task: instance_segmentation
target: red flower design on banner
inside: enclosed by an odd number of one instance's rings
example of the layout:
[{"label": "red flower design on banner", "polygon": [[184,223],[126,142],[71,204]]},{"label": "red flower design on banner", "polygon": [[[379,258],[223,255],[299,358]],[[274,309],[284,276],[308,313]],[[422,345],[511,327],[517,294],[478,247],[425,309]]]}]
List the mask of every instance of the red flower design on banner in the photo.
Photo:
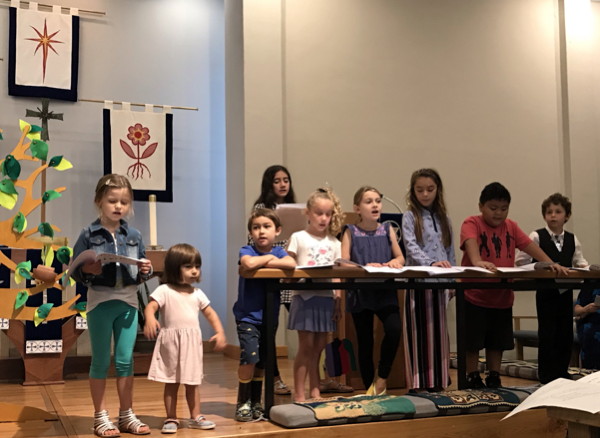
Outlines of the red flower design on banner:
[{"label": "red flower design on banner", "polygon": [[[144,172],[148,171],[148,177],[151,177],[150,168],[140,161],[153,155],[159,144],[155,142],[146,147],[146,143],[151,137],[149,133],[149,128],[145,127],[139,123],[134,124],[136,125],[129,127],[127,137],[137,149],[137,154],[126,141],[120,139],[120,144],[126,155],[135,160],[135,163],[128,167],[127,172],[127,176],[136,180],[144,177]],[[142,153],[141,148],[144,148]]]},{"label": "red flower design on banner", "polygon": [[128,133],[127,137],[135,146],[139,145],[144,146],[150,138],[149,129],[143,126],[139,123],[134,124],[136,125],[128,127]]}]

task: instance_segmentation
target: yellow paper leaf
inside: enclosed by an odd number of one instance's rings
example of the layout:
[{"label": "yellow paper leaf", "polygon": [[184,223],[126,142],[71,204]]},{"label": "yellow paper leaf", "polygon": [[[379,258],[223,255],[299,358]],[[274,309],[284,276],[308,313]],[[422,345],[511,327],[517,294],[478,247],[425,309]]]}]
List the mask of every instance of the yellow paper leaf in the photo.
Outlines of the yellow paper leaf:
[{"label": "yellow paper leaf", "polygon": [[87,319],[87,313],[86,311],[83,311],[79,312],[80,316],[84,318],[85,319]]},{"label": "yellow paper leaf", "polygon": [[45,266],[51,266],[54,260],[55,255],[51,245],[45,245],[44,250],[45,254],[43,262]]},{"label": "yellow paper leaf", "polygon": [[18,198],[18,195],[14,194],[9,194],[2,192],[0,192],[0,206],[1,206],[9,210],[12,210],[15,206],[17,202]]},{"label": "yellow paper leaf", "polygon": [[30,124],[23,120],[19,120],[19,125],[20,129],[22,132],[27,128],[31,129],[31,124]]},{"label": "yellow paper leaf", "polygon": [[67,160],[64,158],[63,158],[60,163],[56,166],[54,168],[59,171],[63,171],[69,169],[73,167],[72,163],[71,163]]},{"label": "yellow paper leaf", "polygon": [[41,318],[38,316],[37,309],[34,315],[34,324],[36,327],[41,323],[43,322],[45,318]]},{"label": "yellow paper leaf", "polygon": [[23,282],[24,278],[19,274],[18,270],[19,269],[15,270],[14,275],[15,283],[17,284],[21,284],[19,283]]},{"label": "yellow paper leaf", "polygon": [[41,140],[41,132],[32,133],[30,132],[26,137],[32,140]]}]

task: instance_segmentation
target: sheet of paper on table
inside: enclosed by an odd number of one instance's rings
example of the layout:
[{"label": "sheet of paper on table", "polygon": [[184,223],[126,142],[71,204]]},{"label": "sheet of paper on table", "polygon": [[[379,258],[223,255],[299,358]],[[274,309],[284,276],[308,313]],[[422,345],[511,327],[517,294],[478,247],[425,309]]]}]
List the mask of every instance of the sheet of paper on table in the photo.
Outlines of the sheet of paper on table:
[{"label": "sheet of paper on table", "polygon": [[593,414],[600,412],[600,397],[597,396],[600,392],[600,372],[596,372],[585,377],[575,381],[561,378],[555,380],[543,386],[530,395],[516,408],[503,418],[503,420],[512,416],[524,410],[539,407],[560,407],[588,412]]}]

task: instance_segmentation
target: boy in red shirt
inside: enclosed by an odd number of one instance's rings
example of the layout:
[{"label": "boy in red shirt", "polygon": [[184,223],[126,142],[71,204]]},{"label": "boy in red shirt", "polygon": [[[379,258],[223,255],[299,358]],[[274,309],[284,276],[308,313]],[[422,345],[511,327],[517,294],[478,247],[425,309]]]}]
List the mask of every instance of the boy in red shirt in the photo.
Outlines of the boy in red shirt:
[{"label": "boy in red shirt", "polygon": [[[511,220],[507,218],[511,199],[509,191],[499,183],[495,182],[488,185],[482,190],[479,201],[480,216],[469,216],[462,224],[460,238],[460,247],[463,251],[462,266],[477,266],[493,271],[498,267],[514,267],[515,247],[530,255],[536,260],[551,263],[550,268],[554,271],[567,275],[568,270],[553,261]],[[495,388],[502,386],[499,374],[503,350],[514,349],[512,326],[512,307],[515,293],[509,289],[496,289],[492,290],[473,289],[465,291],[465,304],[467,357],[467,387],[475,389],[484,387]],[[486,362],[488,370],[485,386],[478,370],[479,350],[486,349]]]}]

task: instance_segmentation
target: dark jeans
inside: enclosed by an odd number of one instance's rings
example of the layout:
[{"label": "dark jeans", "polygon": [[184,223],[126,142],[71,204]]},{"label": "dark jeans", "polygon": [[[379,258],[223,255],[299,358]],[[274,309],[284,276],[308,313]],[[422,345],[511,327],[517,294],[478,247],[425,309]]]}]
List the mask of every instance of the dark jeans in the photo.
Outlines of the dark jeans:
[{"label": "dark jeans", "polygon": [[571,356],[573,341],[573,294],[572,289],[559,294],[559,290],[546,289],[536,291],[536,303],[538,322],[538,336],[539,340],[538,355],[538,377],[541,383],[547,383],[557,378],[564,377],[569,378],[568,369]]},{"label": "dark jeans", "polygon": [[358,346],[358,360],[362,381],[367,389],[374,381],[375,374],[373,358],[374,342],[374,335],[373,324],[375,314],[383,324],[384,334],[380,349],[380,354],[377,375],[382,378],[387,379],[391,371],[391,369],[401,338],[402,328],[398,306],[387,306],[377,310],[363,310],[357,313],[352,313],[352,316],[357,336]]}]

